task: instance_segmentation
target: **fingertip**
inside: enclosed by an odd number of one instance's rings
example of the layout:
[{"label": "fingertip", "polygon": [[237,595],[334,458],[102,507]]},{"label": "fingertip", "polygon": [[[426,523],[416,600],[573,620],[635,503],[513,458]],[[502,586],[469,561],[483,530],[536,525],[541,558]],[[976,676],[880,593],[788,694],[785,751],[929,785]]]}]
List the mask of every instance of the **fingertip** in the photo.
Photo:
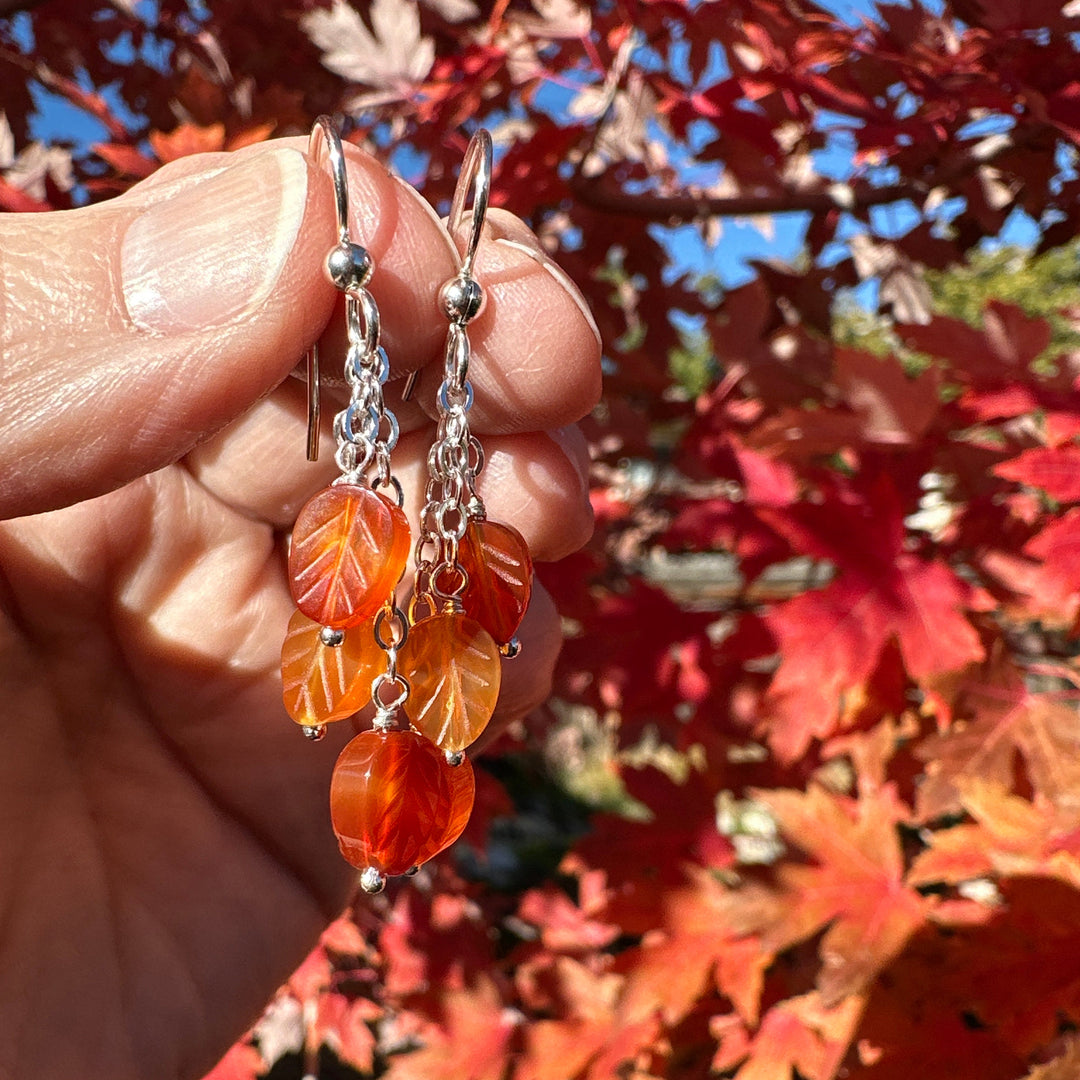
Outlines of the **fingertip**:
[{"label": "fingertip", "polygon": [[521,653],[513,659],[504,659],[499,700],[494,716],[473,749],[478,753],[495,741],[509,725],[543,703],[550,695],[553,683],[555,667],[562,644],[562,635],[560,617],[551,596],[535,578],[530,603],[517,635],[521,645]]},{"label": "fingertip", "polygon": [[478,482],[478,489],[486,504],[489,517],[512,524],[522,533],[534,558],[539,561],[556,561],[580,549],[591,537],[594,526],[593,510],[589,499],[588,451],[584,438],[574,425],[566,428],[508,436],[487,436],[483,441],[486,463]]},{"label": "fingertip", "polygon": [[457,272],[457,251],[434,210],[417,190],[393,174],[374,158],[348,143],[344,149],[349,166],[350,205],[358,242],[367,247],[376,264],[370,287],[379,308],[383,343],[386,348],[395,374],[417,368],[440,353],[447,326],[439,311],[436,299],[441,285]]},{"label": "fingertip", "polygon": [[600,339],[584,299],[563,271],[535,244],[527,244],[516,236],[495,238],[481,246],[476,269],[487,299],[485,309],[470,328],[473,359],[471,374],[475,392],[474,427],[481,432],[504,433],[560,427],[586,416],[601,398]]}]

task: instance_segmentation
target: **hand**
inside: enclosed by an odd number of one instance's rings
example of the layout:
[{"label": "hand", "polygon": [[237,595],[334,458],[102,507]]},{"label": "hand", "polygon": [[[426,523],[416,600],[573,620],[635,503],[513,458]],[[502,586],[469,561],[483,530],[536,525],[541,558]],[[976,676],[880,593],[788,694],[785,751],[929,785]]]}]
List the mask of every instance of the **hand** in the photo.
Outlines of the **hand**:
[{"label": "hand", "polygon": [[[328,438],[318,465],[304,461],[304,387],[288,375],[321,332],[324,371],[340,366],[344,329],[321,264],[335,237],[330,175],[306,160],[303,140],[283,140],[242,151],[181,159],[113,202],[68,213],[0,217],[0,388],[0,519],[0,589],[0,680],[4,734],[0,783],[0,1080],[198,1078],[244,1030],[346,900],[354,876],[337,853],[326,806],[330,770],[351,725],[336,724],[323,744],[308,744],[282,710],[278,670],[280,644],[292,607],[283,570],[283,537],[306,498],[336,475]],[[538,559],[559,558],[584,542],[590,530],[584,442],[572,424],[593,406],[599,390],[599,341],[582,299],[517,218],[494,210],[476,269],[488,292],[488,307],[471,329],[476,403],[470,418],[489,455],[481,490],[494,518],[516,524]],[[456,269],[452,242],[423,200],[366,156],[348,148],[355,239],[369,247],[392,376],[440,361],[446,324],[435,305],[436,290]],[[545,697],[560,633],[551,601],[538,587],[522,630],[523,657],[507,666],[497,724],[526,711]],[[395,467],[415,507],[433,424],[415,402],[397,408],[403,427]],[[416,398],[429,410],[438,375],[422,375]]]}]

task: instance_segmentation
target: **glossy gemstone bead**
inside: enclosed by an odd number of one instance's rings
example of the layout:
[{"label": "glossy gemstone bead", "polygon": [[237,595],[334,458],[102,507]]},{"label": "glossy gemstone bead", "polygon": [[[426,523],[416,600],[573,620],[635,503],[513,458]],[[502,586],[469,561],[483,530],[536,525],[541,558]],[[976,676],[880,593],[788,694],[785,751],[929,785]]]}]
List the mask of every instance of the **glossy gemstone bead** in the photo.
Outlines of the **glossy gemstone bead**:
[{"label": "glossy gemstone bead", "polygon": [[482,625],[500,645],[508,642],[517,630],[528,606],[532,584],[532,561],[526,542],[518,531],[511,526],[486,520],[475,520],[470,522],[460,543],[458,561],[468,575],[468,583],[461,596],[465,612]]},{"label": "glossy gemstone bead", "polygon": [[372,868],[386,875],[399,875],[429,859],[458,839],[471,813],[476,788],[472,768],[467,759],[456,767],[448,764],[443,753],[430,741],[412,730],[366,731],[355,737],[343,750],[335,766],[330,787],[331,820],[344,858],[358,869]]},{"label": "glossy gemstone bead", "polygon": [[320,636],[322,627],[297,610],[291,618],[282,648],[282,677],[284,705],[290,716],[301,725],[313,726],[346,718],[365,707],[371,699],[371,683],[386,665],[385,653],[376,644],[371,627],[367,625],[356,626],[345,633],[342,643],[334,647],[324,644]]},{"label": "glossy gemstone bead", "polygon": [[406,516],[397,505],[371,489],[357,485],[332,485],[319,492],[302,508],[294,527],[289,557],[289,572],[292,594],[298,608],[313,621],[325,626],[340,628],[352,627],[374,615],[390,596],[404,570],[412,541]]},{"label": "glossy gemstone bead", "polygon": [[409,703],[414,726],[444,751],[457,752],[472,744],[490,720],[498,698],[501,678],[501,658],[495,641],[479,623],[465,614],[440,613],[415,623],[398,655],[399,669],[410,683]]}]

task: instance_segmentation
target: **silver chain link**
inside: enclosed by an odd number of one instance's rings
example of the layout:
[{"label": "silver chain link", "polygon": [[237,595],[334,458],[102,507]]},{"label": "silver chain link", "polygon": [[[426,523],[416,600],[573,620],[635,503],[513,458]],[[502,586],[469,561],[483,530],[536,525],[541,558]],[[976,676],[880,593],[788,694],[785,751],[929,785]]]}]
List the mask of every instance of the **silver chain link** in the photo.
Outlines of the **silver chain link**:
[{"label": "silver chain link", "polygon": [[364,483],[370,470],[372,474],[371,487],[397,486],[391,474],[390,456],[399,438],[399,427],[395,415],[385,406],[383,388],[389,374],[389,363],[385,352],[379,344],[380,324],[378,309],[367,288],[358,287],[346,293],[346,320],[348,345],[344,370],[345,379],[350,391],[349,403],[334,417],[333,428],[337,445],[335,459],[342,474],[334,483]]},{"label": "silver chain link", "polygon": [[458,547],[470,519],[470,505],[478,502],[474,489],[478,465],[484,460],[478,441],[471,435],[468,414],[473,402],[473,391],[468,378],[470,347],[464,321],[452,321],[449,328],[444,359],[444,376],[438,394],[439,416],[436,438],[428,454],[428,481],[419,537],[416,546],[417,592],[449,599],[460,595],[468,579],[458,563]]}]

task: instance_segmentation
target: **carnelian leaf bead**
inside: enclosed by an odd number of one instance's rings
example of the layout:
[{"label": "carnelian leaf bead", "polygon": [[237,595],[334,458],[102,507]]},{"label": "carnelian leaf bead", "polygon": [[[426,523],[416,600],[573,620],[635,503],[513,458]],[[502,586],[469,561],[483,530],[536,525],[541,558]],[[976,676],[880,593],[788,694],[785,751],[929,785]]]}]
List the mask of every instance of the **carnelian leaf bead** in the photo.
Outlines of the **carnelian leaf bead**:
[{"label": "carnelian leaf bead", "polygon": [[292,594],[298,608],[314,622],[342,630],[371,618],[388,599],[403,573],[410,550],[411,537],[406,516],[397,505],[374,490],[357,484],[329,485],[304,505],[294,527],[289,557],[289,575]]},{"label": "carnelian leaf bead", "polygon": [[412,627],[398,657],[399,668],[410,684],[410,707],[414,726],[444,751],[453,753],[464,749],[477,738],[489,722],[498,698],[501,679],[501,659],[497,645],[489,633],[474,619],[460,613],[440,613],[421,620]]},{"label": "carnelian leaf bead", "polygon": [[330,803],[332,824],[345,860],[359,869],[372,869],[386,875],[399,875],[425,862],[455,841],[464,829],[472,810],[476,786],[471,765],[466,759],[458,767],[449,765],[443,753],[429,740],[413,730],[364,731],[349,742],[339,757],[331,778]]},{"label": "carnelian leaf bead", "polygon": [[458,561],[468,576],[468,582],[461,596],[464,611],[482,625],[500,645],[509,642],[518,628],[528,606],[531,593],[533,569],[531,556],[524,538],[512,526],[486,520],[472,520],[468,525],[459,546]]},{"label": "carnelian leaf bead", "polygon": [[376,643],[371,629],[366,625],[352,628],[337,647],[324,644],[321,637],[322,627],[297,610],[290,620],[282,648],[282,678],[283,700],[286,710],[295,721],[305,726],[314,726],[350,717],[370,702],[372,682],[385,666],[385,655]]}]

